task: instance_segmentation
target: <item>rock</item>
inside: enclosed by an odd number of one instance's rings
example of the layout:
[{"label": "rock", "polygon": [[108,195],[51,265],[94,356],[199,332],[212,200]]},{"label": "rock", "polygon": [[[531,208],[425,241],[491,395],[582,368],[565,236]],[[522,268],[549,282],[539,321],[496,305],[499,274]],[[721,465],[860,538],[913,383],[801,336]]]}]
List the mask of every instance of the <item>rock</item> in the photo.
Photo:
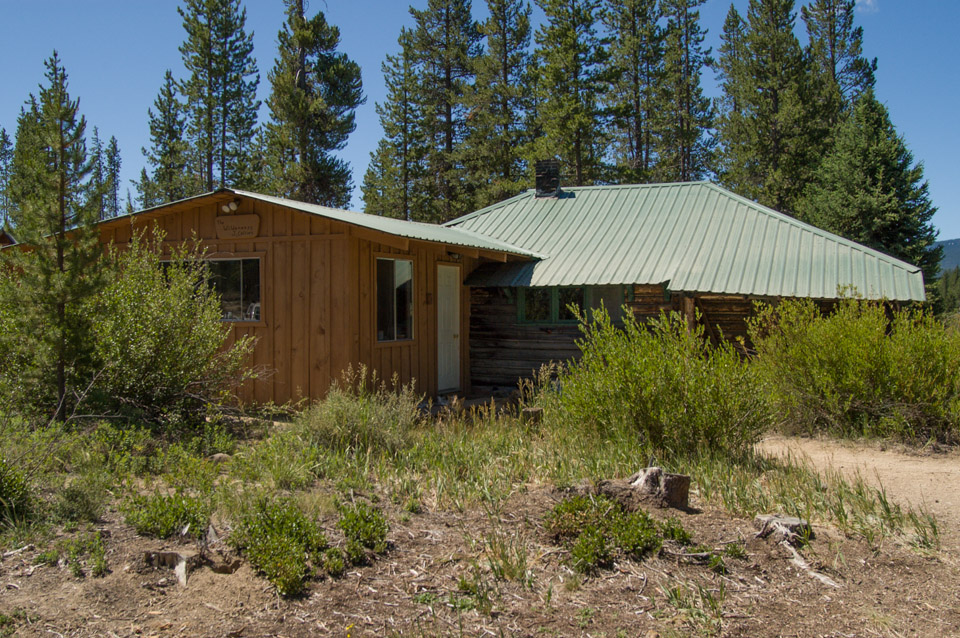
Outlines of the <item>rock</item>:
[{"label": "rock", "polygon": [[690,477],[686,475],[666,473],[659,467],[649,467],[631,476],[628,480],[631,486],[641,493],[656,497],[663,505],[684,510],[689,506],[689,497]]},{"label": "rock", "polygon": [[813,538],[813,531],[808,521],[801,518],[779,514],[764,514],[755,516],[754,523],[755,527],[759,530],[755,537],[760,538],[772,537],[776,542],[785,541],[792,545],[802,544],[807,540]]},{"label": "rock", "polygon": [[533,425],[541,424],[543,415],[543,408],[537,407],[527,407],[522,409],[521,414],[521,422]]}]

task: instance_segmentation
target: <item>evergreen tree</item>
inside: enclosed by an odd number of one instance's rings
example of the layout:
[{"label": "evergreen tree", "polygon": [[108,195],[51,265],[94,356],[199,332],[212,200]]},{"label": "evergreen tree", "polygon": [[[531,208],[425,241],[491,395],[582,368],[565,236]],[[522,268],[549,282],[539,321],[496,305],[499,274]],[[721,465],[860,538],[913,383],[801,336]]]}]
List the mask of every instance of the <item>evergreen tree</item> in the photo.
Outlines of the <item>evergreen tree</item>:
[{"label": "evergreen tree", "polygon": [[529,178],[522,152],[526,137],[524,123],[530,108],[530,88],[527,76],[530,60],[529,49],[531,37],[530,21],[531,7],[525,0],[486,0],[490,16],[480,27],[480,34],[486,38],[485,52],[475,62],[476,76],[473,90],[469,95],[469,131],[465,146],[465,155],[474,194],[474,207],[480,208],[520,193],[527,185]]},{"label": "evergreen tree", "polygon": [[702,94],[701,79],[703,68],[714,64],[709,49],[703,47],[706,31],[700,28],[698,8],[705,0],[663,0],[663,12],[667,19],[663,76],[659,112],[663,120],[661,129],[660,158],[657,174],[658,181],[690,181],[703,179],[712,168],[714,141],[709,132],[713,126],[714,114],[710,100]]},{"label": "evergreen tree", "polygon": [[867,89],[836,133],[833,149],[824,159],[800,206],[801,218],[820,227],[901,259],[922,268],[929,291],[938,274],[942,248],[933,246],[937,233],[931,222],[936,209],[931,203],[921,164],[916,164],[902,137],[898,135],[886,109],[874,96],[872,91]]},{"label": "evergreen tree", "polygon": [[308,202],[343,208],[349,203],[352,187],[350,164],[333,154],[345,147],[348,136],[355,130],[355,111],[364,101],[360,67],[345,54],[337,51],[340,41],[339,29],[327,22],[321,11],[308,20],[304,14],[304,0],[286,0],[287,20],[278,36],[279,46],[278,57],[269,77],[273,90],[268,102],[273,121],[267,127],[270,156],[277,182],[274,190],[278,195]]},{"label": "evergreen tree", "polygon": [[470,211],[472,204],[461,146],[467,136],[467,93],[473,80],[475,62],[481,51],[480,36],[476,22],[472,18],[470,0],[428,0],[426,10],[409,9],[416,23],[412,34],[414,58],[423,82],[415,94],[419,99],[422,116],[419,120],[427,150],[426,162],[431,191],[426,210],[415,216],[428,221],[447,221]]},{"label": "evergreen tree", "polygon": [[662,13],[660,0],[609,0],[604,21],[611,36],[610,51],[610,64],[612,79],[606,101],[611,114],[612,149],[618,182],[639,183],[650,181],[656,164],[660,132],[658,121],[658,103],[659,89],[664,77],[664,32],[660,24]]},{"label": "evergreen tree", "polygon": [[805,55],[793,31],[795,20],[793,0],[750,0],[747,18],[745,23],[732,8],[725,22],[720,64],[723,109],[717,125],[721,151],[720,176],[722,182],[736,192],[787,214],[793,211],[823,152],[829,127],[818,109]]},{"label": "evergreen tree", "polygon": [[189,172],[189,145],[185,139],[186,129],[185,107],[178,98],[177,85],[170,70],[166,70],[164,82],[154,104],[154,109],[148,109],[150,140],[150,148],[141,148],[152,173],[142,170],[137,187],[139,205],[146,208],[177,200],[200,193],[202,189],[197,174]]},{"label": "evergreen tree", "polygon": [[209,191],[235,182],[248,158],[256,132],[257,111],[260,103],[255,99],[259,76],[253,53],[252,35],[245,32],[246,10],[240,6],[240,0],[184,0],[184,7],[178,7],[187,36],[180,49],[185,68],[191,76],[180,87],[186,99],[187,131],[200,175],[201,190]]},{"label": "evergreen tree", "polygon": [[801,14],[810,40],[809,51],[815,71],[825,75],[827,89],[836,94],[836,100],[845,109],[852,105],[862,93],[874,86],[875,81],[876,59],[869,61],[862,54],[863,29],[854,26],[855,0],[815,0],[808,5],[801,8]]},{"label": "evergreen tree", "polygon": [[98,128],[94,125],[90,151],[91,171],[91,183],[95,197],[95,205],[97,209],[97,214],[98,220],[102,220],[106,218],[106,166],[104,148],[102,141],[99,136]]},{"label": "evergreen tree", "polygon": [[948,313],[956,313],[960,312],[960,266],[955,268],[941,272],[938,281],[939,293],[939,297],[942,303],[943,312]]},{"label": "evergreen tree", "polygon": [[115,136],[111,136],[105,151],[106,178],[105,180],[106,186],[105,205],[107,217],[117,217],[120,213],[120,199],[119,195],[120,185],[120,171],[122,164],[117,140]]},{"label": "evergreen tree", "polygon": [[12,206],[10,188],[10,182],[14,152],[13,146],[8,134],[4,128],[0,127],[0,231],[6,228],[10,225],[10,214]]},{"label": "evergreen tree", "polygon": [[418,92],[422,84],[422,78],[415,64],[412,32],[404,28],[399,38],[401,50],[396,56],[388,56],[382,66],[387,92],[386,102],[375,105],[384,134],[371,158],[362,187],[365,212],[380,215],[405,219],[420,219],[429,199],[426,183],[426,159],[427,151],[421,123],[424,116]]},{"label": "evergreen tree", "polygon": [[[55,416],[61,418],[68,413],[80,371],[89,354],[89,318],[82,305],[97,290],[100,283],[97,265],[101,253],[96,226],[99,193],[91,183],[92,166],[88,158],[84,136],[86,121],[78,112],[78,101],[69,97],[67,75],[55,51],[45,64],[47,85],[40,87],[39,98],[30,97],[19,118],[10,184],[13,216],[19,240],[34,249],[13,254],[19,273],[20,292],[23,296],[24,339],[36,341],[30,348],[38,363],[34,373],[37,400],[49,399],[57,405]],[[48,388],[52,377],[56,388]]]},{"label": "evergreen tree", "polygon": [[607,91],[608,76],[606,43],[596,32],[596,18],[600,12],[600,0],[535,0],[545,13],[546,21],[534,34],[537,46],[534,53],[538,95],[537,116],[544,135],[532,145],[533,154],[538,158],[558,157],[573,173],[573,183],[577,186],[588,185],[604,180],[606,167],[604,161],[607,152],[606,115],[598,98]]}]

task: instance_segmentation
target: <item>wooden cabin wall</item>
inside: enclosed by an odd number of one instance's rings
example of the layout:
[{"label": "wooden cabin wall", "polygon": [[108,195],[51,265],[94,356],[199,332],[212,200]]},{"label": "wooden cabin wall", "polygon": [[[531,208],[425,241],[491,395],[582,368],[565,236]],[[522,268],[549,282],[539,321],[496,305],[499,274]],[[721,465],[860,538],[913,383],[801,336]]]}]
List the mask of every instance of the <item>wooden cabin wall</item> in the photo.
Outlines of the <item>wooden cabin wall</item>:
[{"label": "wooden cabin wall", "polygon": [[[165,234],[165,245],[173,246],[196,235],[211,258],[261,258],[261,321],[232,323],[228,343],[248,335],[256,340],[251,362],[262,374],[239,390],[239,398],[244,402],[281,404],[306,398],[321,398],[346,368],[364,364],[382,379],[391,379],[395,372],[402,383],[415,382],[419,393],[436,394],[436,266],[438,262],[459,264],[463,279],[476,264],[470,257],[453,258],[443,246],[421,242],[396,242],[384,235],[390,246],[356,236],[355,226],[256,200],[240,198],[237,214],[257,214],[261,220],[257,238],[240,240],[218,240],[215,221],[220,203],[186,206],[153,219],[148,214],[132,218],[132,223],[110,223],[102,228],[101,241],[126,244],[134,231],[158,226]],[[375,260],[378,255],[412,258],[415,272],[415,339],[387,344],[375,343]],[[469,390],[469,293],[461,288],[461,379],[465,390]]]}]

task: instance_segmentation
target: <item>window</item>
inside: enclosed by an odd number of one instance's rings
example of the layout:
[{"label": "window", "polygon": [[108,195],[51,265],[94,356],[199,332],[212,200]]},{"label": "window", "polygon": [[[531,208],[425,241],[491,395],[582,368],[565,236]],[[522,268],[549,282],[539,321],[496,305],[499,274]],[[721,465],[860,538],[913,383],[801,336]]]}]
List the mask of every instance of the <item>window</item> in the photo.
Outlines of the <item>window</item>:
[{"label": "window", "polygon": [[260,321],[261,315],[260,270],[260,258],[244,259],[215,260],[208,262],[211,284],[221,298],[222,320],[235,322]]},{"label": "window", "polygon": [[378,341],[408,340],[413,338],[414,295],[413,286],[413,262],[409,260],[378,258],[376,262],[377,336]]},{"label": "window", "polygon": [[576,323],[576,315],[571,306],[582,308],[598,309],[602,306],[606,309],[614,323],[622,322],[622,306],[624,302],[624,290],[622,286],[599,286],[595,287],[540,287],[520,288],[518,292],[519,302],[519,319],[521,323],[548,324]]}]

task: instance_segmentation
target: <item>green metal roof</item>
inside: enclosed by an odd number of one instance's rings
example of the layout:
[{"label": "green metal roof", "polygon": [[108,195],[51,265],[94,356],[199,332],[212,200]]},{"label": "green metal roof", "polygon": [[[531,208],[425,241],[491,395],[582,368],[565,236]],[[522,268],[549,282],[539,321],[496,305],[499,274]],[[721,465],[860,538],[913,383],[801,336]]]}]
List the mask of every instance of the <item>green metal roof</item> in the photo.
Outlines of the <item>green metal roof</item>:
[{"label": "green metal roof", "polygon": [[532,190],[448,223],[448,227],[472,231],[547,256],[539,262],[484,265],[466,280],[472,286],[556,286],[622,284],[664,284],[673,291],[779,297],[837,298],[842,287],[852,286],[865,297],[898,300],[925,300],[921,269],[869,248],[801,222],[707,182],[565,188],[560,198],[536,198]]},{"label": "green metal roof", "polygon": [[310,204],[241,190],[225,189],[236,194],[312,214],[400,237],[499,252],[533,258],[541,258],[540,254],[517,246],[500,239],[487,236],[474,232],[470,229],[415,222]]}]

